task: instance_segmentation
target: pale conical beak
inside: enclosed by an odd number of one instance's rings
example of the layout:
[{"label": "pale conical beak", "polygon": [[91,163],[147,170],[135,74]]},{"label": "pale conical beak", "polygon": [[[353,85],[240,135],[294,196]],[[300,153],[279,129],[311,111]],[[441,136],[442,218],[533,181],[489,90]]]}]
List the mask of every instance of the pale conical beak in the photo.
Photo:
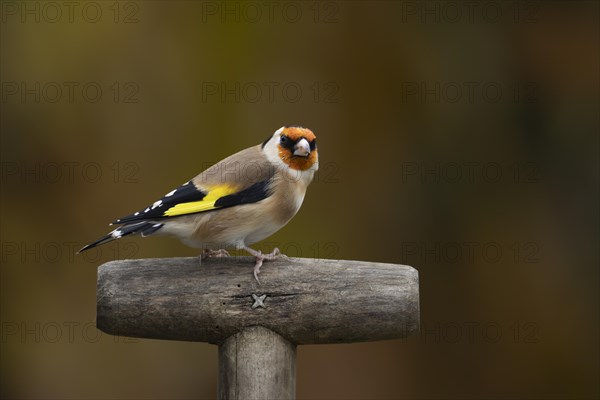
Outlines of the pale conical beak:
[{"label": "pale conical beak", "polygon": [[297,156],[308,157],[309,154],[310,156],[310,147],[309,143],[306,139],[302,138],[302,139],[298,141],[294,147],[294,150],[293,155]]}]

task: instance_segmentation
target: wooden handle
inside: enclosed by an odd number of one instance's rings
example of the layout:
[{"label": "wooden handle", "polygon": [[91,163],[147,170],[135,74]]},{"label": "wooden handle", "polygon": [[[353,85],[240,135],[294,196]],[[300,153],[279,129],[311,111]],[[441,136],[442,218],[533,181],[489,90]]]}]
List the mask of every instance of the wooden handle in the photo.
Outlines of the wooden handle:
[{"label": "wooden handle", "polygon": [[200,266],[198,258],[139,259],[108,262],[99,268],[97,287],[97,327],[108,334],[148,338],[206,342],[220,344],[230,337],[248,327],[261,326],[278,334],[293,344],[342,343],[395,339],[419,332],[419,295],[418,272],[410,266],[357,261],[290,258],[264,263],[258,285],[252,274],[254,259],[250,257],[228,257],[204,260]]},{"label": "wooden handle", "polygon": [[296,385],[296,346],[275,333],[262,327],[250,327],[228,338],[219,348],[219,359],[218,400],[271,399],[287,400],[295,399]]}]

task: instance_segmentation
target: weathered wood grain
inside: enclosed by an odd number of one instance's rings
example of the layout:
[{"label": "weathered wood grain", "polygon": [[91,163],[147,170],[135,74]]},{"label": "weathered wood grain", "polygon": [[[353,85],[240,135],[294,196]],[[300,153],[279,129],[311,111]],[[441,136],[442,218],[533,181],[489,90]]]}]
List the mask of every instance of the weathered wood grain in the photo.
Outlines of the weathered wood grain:
[{"label": "weathered wood grain", "polygon": [[246,400],[259,399],[295,399],[296,365],[296,346],[270,330],[260,327],[250,327],[228,338],[219,348],[219,364],[218,399]]},{"label": "weathered wood grain", "polygon": [[[419,331],[419,295],[418,272],[410,266],[356,261],[290,258],[265,263],[260,274],[261,284],[257,283],[252,275],[254,259],[249,257],[231,257],[204,260],[200,267],[197,258],[179,258],[112,261],[101,266],[98,271],[97,296],[97,327],[109,334],[146,338],[207,342],[220,344],[233,335],[251,326],[261,326],[273,331],[294,344],[343,343],[401,338]],[[252,298],[266,295],[263,308]]]}]

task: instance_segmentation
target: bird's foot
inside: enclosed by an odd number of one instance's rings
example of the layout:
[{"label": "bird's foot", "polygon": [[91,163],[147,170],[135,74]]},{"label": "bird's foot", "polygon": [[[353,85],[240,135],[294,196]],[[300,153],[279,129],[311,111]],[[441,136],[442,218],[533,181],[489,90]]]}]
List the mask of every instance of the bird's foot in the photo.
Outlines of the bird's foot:
[{"label": "bird's foot", "polygon": [[229,257],[230,255],[228,251],[224,249],[215,250],[209,249],[204,249],[202,252],[198,257],[199,266],[200,266],[202,265],[202,261],[206,259],[211,258]]},{"label": "bird's foot", "polygon": [[230,255],[228,251],[224,249],[215,250],[209,249],[204,249],[200,256],[201,256],[202,259],[213,258],[230,257]]},{"label": "bird's foot", "polygon": [[260,251],[247,247],[242,248],[256,258],[256,261],[253,272],[256,281],[260,284],[259,280],[258,275],[261,272],[260,269],[263,264],[263,261],[270,261],[275,260],[281,258],[288,258],[282,254],[278,248],[275,248],[272,252],[268,254],[264,254]]},{"label": "bird's foot", "polygon": [[263,263],[264,259],[265,258],[260,257],[256,257],[256,262],[253,270],[253,274],[257,282],[260,284],[260,279],[259,281],[258,274],[260,273],[260,269]]}]

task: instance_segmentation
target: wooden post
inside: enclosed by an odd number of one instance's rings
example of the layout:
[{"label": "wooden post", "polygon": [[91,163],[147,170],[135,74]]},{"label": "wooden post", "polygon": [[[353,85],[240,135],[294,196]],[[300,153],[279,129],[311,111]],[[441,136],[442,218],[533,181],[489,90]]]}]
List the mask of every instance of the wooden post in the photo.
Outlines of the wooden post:
[{"label": "wooden post", "polygon": [[146,338],[207,342],[219,345],[219,374],[218,397],[222,399],[253,399],[266,398],[293,399],[295,395],[295,371],[296,345],[323,343],[345,343],[402,338],[419,331],[419,301],[418,272],[411,267],[402,265],[340,260],[321,260],[290,258],[264,263],[259,285],[252,276],[253,258],[247,257],[208,258],[199,267],[197,258],[150,259],[113,261],[102,265],[98,271],[97,302],[97,327],[108,334]]},{"label": "wooden post", "polygon": [[295,395],[295,380],[296,346],[272,331],[258,326],[247,328],[228,338],[219,348],[219,368],[218,399],[293,399]]}]

